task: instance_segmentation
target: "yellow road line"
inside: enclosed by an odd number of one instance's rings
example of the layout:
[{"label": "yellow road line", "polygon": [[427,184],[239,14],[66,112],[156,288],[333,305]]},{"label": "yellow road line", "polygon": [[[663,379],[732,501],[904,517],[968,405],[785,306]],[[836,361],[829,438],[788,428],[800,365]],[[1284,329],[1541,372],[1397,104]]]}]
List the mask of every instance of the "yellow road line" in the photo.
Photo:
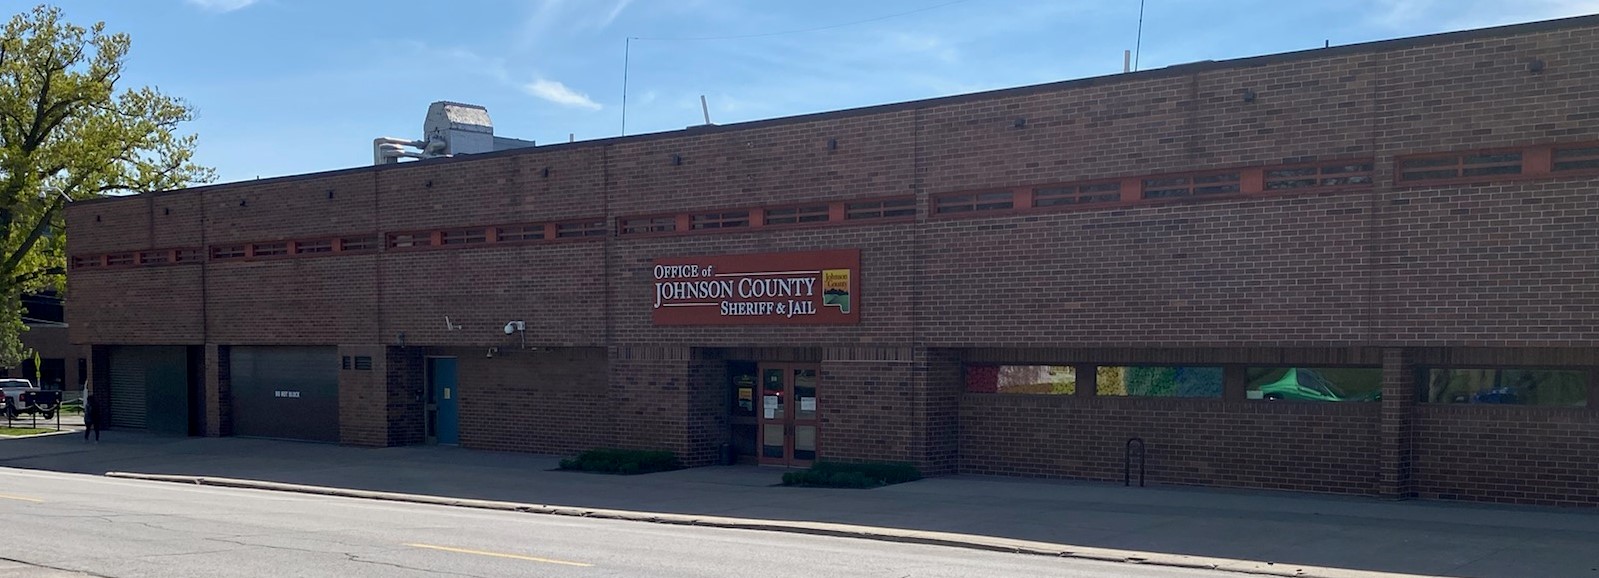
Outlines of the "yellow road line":
[{"label": "yellow road line", "polygon": [[528,561],[552,564],[580,567],[591,567],[594,565],[585,563],[550,559],[519,555],[466,549],[415,543],[404,544],[410,547],[484,556]]},{"label": "yellow road line", "polygon": [[8,499],[28,502],[39,503],[43,503],[43,500],[28,497],[0,494],[0,499]]}]

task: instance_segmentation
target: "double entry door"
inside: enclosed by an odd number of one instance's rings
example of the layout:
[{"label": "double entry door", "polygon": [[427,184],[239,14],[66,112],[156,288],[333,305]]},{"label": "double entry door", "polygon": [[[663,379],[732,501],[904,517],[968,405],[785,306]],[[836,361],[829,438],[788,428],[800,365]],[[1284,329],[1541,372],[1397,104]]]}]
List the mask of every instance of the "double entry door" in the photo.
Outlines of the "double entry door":
[{"label": "double entry door", "polygon": [[798,467],[807,466],[816,459],[819,430],[817,395],[819,372],[816,365],[795,363],[763,363],[759,365],[760,393],[757,407],[759,464]]}]

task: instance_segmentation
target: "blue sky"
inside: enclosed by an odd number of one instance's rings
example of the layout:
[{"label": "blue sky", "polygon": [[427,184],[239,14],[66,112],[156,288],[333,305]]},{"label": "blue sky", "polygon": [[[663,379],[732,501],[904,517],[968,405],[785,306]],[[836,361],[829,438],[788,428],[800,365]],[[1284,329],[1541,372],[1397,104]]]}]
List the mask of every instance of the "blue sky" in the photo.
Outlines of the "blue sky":
[{"label": "blue sky", "polygon": [[[372,0],[64,0],[56,2],[79,25],[99,21],[134,38],[124,84],[153,85],[191,102],[200,117],[187,128],[200,135],[198,161],[217,168],[222,183],[371,164],[371,139],[380,136],[419,138],[426,106],[437,99],[487,105],[499,135],[550,143],[611,137],[621,133],[624,40],[631,36],[626,129],[628,134],[674,130],[702,122],[699,96],[707,96],[713,123],[723,124],[1116,73],[1121,71],[1123,50],[1135,47],[1139,0],[452,0],[448,1]],[[1140,63],[1143,69],[1210,59],[1225,59],[1343,44],[1599,12],[1597,0],[1147,0]]]}]

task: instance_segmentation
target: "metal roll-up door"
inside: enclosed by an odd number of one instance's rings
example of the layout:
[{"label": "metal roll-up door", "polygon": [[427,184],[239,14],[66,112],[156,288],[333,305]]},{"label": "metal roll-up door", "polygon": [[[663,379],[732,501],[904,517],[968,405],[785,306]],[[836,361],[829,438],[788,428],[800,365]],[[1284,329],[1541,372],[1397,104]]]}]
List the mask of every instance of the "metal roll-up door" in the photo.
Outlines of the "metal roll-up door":
[{"label": "metal roll-up door", "polygon": [[119,346],[111,348],[109,359],[110,397],[110,419],[112,428],[141,429],[157,433],[187,435],[190,431],[191,391],[187,348],[182,346]]},{"label": "metal roll-up door", "polygon": [[144,360],[137,354],[137,349],[117,347],[111,349],[109,362],[110,394],[110,423],[113,428],[138,429],[146,429],[147,405],[147,397],[144,379],[146,370]]},{"label": "metal roll-up door", "polygon": [[241,436],[335,442],[339,441],[338,351],[335,347],[235,346],[230,349],[230,363],[233,433]]}]

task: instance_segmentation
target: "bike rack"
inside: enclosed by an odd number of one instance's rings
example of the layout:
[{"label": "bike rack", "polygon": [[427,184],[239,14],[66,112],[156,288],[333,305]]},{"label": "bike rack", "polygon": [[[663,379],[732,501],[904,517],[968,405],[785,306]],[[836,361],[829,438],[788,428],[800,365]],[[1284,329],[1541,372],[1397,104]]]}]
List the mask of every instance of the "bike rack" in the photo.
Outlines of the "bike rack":
[{"label": "bike rack", "polygon": [[1124,486],[1131,486],[1132,461],[1136,458],[1138,463],[1138,471],[1139,487],[1145,487],[1145,445],[1142,438],[1135,437],[1130,439],[1126,442],[1124,458]]}]

